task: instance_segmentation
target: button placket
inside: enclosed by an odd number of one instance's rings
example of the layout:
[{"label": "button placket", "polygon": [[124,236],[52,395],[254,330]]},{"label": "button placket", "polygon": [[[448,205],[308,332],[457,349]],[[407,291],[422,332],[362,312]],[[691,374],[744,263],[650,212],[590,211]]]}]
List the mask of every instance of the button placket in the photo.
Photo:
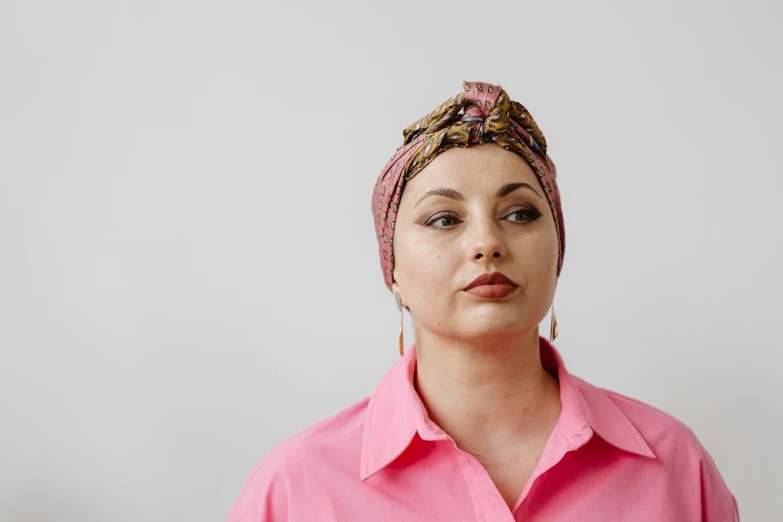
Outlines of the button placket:
[{"label": "button placket", "polygon": [[474,456],[458,448],[454,443],[466,481],[473,496],[474,506],[479,522],[516,522],[513,514],[509,509],[499,490],[486,470]]}]

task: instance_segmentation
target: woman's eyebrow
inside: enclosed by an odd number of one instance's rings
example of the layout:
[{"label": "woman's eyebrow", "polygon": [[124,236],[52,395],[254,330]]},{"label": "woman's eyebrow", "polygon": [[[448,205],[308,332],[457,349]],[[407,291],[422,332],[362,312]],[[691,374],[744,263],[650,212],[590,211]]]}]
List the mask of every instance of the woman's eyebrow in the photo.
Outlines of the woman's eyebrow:
[{"label": "woman's eyebrow", "polygon": [[[429,190],[417,201],[413,208],[419,205],[425,198],[432,196],[442,196],[457,200],[465,200],[464,195],[458,191],[453,189],[441,187]],[[543,197],[533,187],[526,183],[522,182],[516,182],[503,185],[497,192],[497,198],[503,197],[521,188],[526,188],[533,191],[539,198]]]}]

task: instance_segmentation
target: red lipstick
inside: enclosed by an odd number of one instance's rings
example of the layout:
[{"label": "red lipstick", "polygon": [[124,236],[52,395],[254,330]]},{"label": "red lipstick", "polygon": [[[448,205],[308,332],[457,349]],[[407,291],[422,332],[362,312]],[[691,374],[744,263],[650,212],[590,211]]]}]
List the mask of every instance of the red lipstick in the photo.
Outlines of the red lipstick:
[{"label": "red lipstick", "polygon": [[516,291],[518,285],[503,274],[499,272],[493,273],[484,273],[472,281],[464,290],[469,293],[478,297],[485,298],[503,298]]}]

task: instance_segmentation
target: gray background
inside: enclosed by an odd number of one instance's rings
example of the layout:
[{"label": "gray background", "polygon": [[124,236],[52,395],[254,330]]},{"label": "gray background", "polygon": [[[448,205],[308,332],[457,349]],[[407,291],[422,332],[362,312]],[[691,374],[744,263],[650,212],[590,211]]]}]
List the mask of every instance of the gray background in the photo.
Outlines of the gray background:
[{"label": "gray background", "polygon": [[[691,427],[712,455],[739,502],[744,521],[783,520],[780,498],[781,356],[778,325],[781,310],[780,231],[783,5],[774,1],[504,2],[319,2],[279,5],[256,2],[3,0],[0,14],[0,521],[222,521],[252,468],[285,437],[368,396],[399,356],[396,339],[399,317],[392,295],[383,284],[370,209],[373,182],[402,139],[401,129],[460,91],[462,80],[498,83],[532,112],[548,139],[562,193],[568,245],[555,303],[561,333],[557,343],[572,374],[669,411]],[[414,337],[406,314],[406,343]],[[539,331],[548,336],[549,316]]]}]

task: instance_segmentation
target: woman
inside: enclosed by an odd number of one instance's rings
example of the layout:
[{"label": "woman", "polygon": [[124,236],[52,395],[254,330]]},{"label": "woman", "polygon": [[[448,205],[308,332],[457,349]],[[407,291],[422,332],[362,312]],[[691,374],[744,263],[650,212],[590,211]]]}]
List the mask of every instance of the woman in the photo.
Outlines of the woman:
[{"label": "woman", "polygon": [[463,81],[464,90],[404,130],[404,142],[384,168],[375,184],[372,203],[384,280],[400,308],[410,311],[416,339],[406,351],[400,325],[400,358],[370,397],[284,440],[254,469],[226,520],[230,522],[291,521],[577,521],[734,522],[739,520],[737,504],[708,453],[690,429],[673,417],[646,404],[595,386],[569,373],[551,341],[558,335],[553,309],[550,341],[539,336],[538,327],[552,303],[564,256],[565,233],[555,166],[548,156],[545,138],[529,112],[498,85]]}]

